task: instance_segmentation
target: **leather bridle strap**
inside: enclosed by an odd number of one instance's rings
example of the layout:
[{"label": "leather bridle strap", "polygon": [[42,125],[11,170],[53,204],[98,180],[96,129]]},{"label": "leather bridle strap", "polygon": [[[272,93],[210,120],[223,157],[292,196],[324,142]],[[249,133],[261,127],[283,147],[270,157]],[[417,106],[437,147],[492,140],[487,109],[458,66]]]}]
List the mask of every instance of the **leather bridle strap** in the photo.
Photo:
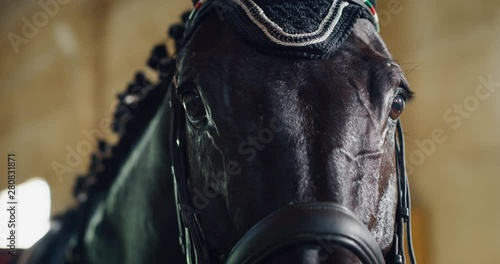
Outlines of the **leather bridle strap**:
[{"label": "leather bridle strap", "polygon": [[367,227],[348,209],[338,204],[332,203],[309,203],[307,204],[292,204],[278,210],[261,221],[245,234],[234,247],[227,260],[226,264],[241,264],[262,263],[280,251],[290,247],[323,241],[328,245],[335,245],[349,249],[355,255],[365,264],[384,263],[384,258],[378,245]]},{"label": "leather bridle strap", "polygon": [[410,190],[407,172],[406,171],[405,154],[404,135],[401,121],[398,120],[396,129],[398,134],[395,137],[396,144],[395,145],[397,170],[398,176],[398,206],[396,218],[396,232],[394,241],[395,243],[395,256],[394,263],[399,264],[406,263],[404,256],[404,232],[406,228],[408,254],[412,264],[416,264],[412,240],[411,223],[411,201]]},{"label": "leather bridle strap", "polygon": [[177,99],[174,84],[172,84],[170,88],[171,127],[170,134],[171,166],[171,171],[173,176],[177,218],[179,230],[179,243],[186,258],[187,264],[206,264],[210,263],[209,253],[206,245],[203,231],[197,216],[198,212],[193,208],[189,194],[188,165],[186,161],[185,130],[185,118],[184,109]]}]

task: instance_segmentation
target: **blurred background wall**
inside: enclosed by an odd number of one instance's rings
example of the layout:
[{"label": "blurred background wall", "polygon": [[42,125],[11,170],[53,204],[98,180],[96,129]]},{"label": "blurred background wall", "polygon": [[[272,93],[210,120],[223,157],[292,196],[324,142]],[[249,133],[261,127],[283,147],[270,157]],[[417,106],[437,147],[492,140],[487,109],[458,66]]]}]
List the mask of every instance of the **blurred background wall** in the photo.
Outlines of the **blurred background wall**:
[{"label": "blurred background wall", "polygon": [[[500,190],[500,62],[500,11],[497,0],[466,1],[462,0],[378,0],[378,10],[381,21],[382,34],[395,58],[407,72],[411,84],[416,93],[416,99],[406,110],[404,120],[408,149],[407,155],[414,202],[415,232],[420,263],[500,263],[499,239],[500,235]],[[51,187],[52,215],[74,204],[71,192],[75,174],[84,171],[88,162],[88,146],[97,134],[113,139],[107,123],[110,119],[116,93],[124,89],[136,70],[142,69],[153,45],[165,41],[167,25],[178,21],[180,12],[189,8],[189,0],[151,0],[143,1],[121,0],[65,0],[19,1],[10,0],[0,2],[0,154],[3,158],[10,151],[15,152],[18,160],[18,178],[20,182],[36,177],[44,177]],[[0,164],[0,190],[6,188],[6,172]],[[73,155],[72,159],[66,160],[68,155]]]}]

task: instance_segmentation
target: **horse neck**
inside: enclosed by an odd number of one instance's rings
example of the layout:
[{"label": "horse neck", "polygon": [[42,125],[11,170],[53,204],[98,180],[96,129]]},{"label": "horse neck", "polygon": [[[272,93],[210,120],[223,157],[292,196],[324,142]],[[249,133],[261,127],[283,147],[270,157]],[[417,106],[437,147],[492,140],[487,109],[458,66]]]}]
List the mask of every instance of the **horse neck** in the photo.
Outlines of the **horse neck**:
[{"label": "horse neck", "polygon": [[170,126],[168,100],[168,95],[141,138],[125,162],[119,174],[106,197],[98,204],[89,224],[85,237],[85,254],[90,263],[110,262],[123,263],[145,263],[156,262],[163,259],[180,263],[184,259],[181,255],[178,240],[177,220],[175,214],[175,207],[172,178],[170,170],[170,154],[168,149],[169,131]]}]

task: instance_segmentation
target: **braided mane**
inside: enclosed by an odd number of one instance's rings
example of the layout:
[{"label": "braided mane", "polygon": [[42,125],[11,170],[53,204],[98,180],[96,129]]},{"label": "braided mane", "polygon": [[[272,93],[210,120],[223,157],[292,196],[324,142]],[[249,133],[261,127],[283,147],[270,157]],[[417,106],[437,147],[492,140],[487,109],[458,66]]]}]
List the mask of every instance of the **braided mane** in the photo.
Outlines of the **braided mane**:
[{"label": "braided mane", "polygon": [[[146,64],[158,74],[158,83],[153,83],[147,79],[144,73],[140,71],[136,73],[134,80],[127,86],[126,90],[116,95],[119,102],[113,115],[112,130],[120,136],[117,144],[113,146],[104,140],[99,140],[97,149],[92,155],[87,174],[78,176],[74,186],[73,193],[81,205],[85,203],[97,193],[108,190],[118,175],[120,169],[134,147],[141,137],[163,101],[174,74],[176,65],[175,53],[169,54],[164,44],[159,44],[153,48],[151,55]],[[181,16],[183,22],[171,25],[168,31],[169,37],[173,39],[176,51],[181,47],[185,28],[185,24],[189,15],[188,11]]]},{"label": "braided mane", "polygon": [[[77,206],[57,215],[52,218],[52,222],[59,222],[44,237],[33,246],[30,258],[34,259],[34,263],[52,263],[55,255],[59,256],[63,255],[66,261],[70,263],[83,263],[84,236],[95,207],[103,196],[111,187],[118,177],[120,170],[141,138],[165,99],[166,94],[172,82],[176,67],[176,53],[169,54],[165,45],[161,44],[153,48],[151,55],[146,64],[158,74],[158,81],[154,83],[147,79],[143,72],[137,72],[132,82],[127,86],[126,90],[116,95],[119,102],[114,113],[112,128],[114,132],[118,134],[119,140],[117,144],[111,145],[103,139],[99,140],[98,147],[91,156],[91,161],[87,173],[78,176],[73,189],[73,194],[78,202]],[[179,50],[183,43],[185,25],[190,13],[186,12],[182,16],[182,22],[169,27],[168,34],[174,41],[175,50]]]}]

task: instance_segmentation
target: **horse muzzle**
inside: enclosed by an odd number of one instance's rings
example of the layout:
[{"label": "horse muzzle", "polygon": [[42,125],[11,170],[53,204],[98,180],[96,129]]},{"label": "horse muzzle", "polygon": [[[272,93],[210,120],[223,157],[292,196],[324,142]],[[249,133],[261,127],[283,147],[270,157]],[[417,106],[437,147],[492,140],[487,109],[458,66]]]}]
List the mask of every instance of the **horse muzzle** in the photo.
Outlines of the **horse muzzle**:
[{"label": "horse muzzle", "polygon": [[[372,235],[364,224],[347,208],[335,203],[307,203],[305,204],[292,204],[278,210],[260,221],[243,236],[234,247],[227,259],[227,264],[252,264],[269,262],[273,259],[279,259],[279,255],[291,249],[308,245],[314,245],[318,248],[322,248],[324,253],[320,256],[315,256],[316,261],[310,263],[318,263],[330,258],[324,254],[338,254],[349,255],[358,261],[334,262],[338,263],[363,263],[368,264],[385,263],[382,252]],[[335,247],[342,250],[331,250]],[[301,261],[297,263],[309,263]]]}]

